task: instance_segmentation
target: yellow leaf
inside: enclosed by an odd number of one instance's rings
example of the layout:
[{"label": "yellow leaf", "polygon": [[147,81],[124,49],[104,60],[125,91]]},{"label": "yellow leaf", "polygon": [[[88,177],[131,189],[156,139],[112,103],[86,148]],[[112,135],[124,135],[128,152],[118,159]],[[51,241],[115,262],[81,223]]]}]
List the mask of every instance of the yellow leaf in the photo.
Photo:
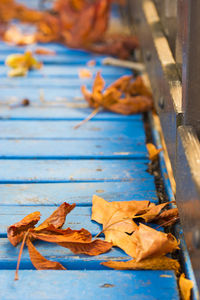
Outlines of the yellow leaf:
[{"label": "yellow leaf", "polygon": [[182,273],[179,279],[179,285],[181,293],[182,299],[185,300],[190,300],[191,294],[191,290],[193,287],[193,282],[190,280],[185,278],[185,274],[183,273]]}]

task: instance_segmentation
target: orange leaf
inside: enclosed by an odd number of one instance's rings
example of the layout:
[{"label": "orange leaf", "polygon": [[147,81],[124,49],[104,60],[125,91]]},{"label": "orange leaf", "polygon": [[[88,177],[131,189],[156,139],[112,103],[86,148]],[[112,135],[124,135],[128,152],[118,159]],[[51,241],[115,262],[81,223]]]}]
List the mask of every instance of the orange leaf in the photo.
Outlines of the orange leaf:
[{"label": "orange leaf", "polygon": [[138,230],[135,231],[132,236],[133,240],[135,240],[136,245],[136,262],[138,262],[146,258],[151,257],[159,256],[163,256],[168,253],[170,253],[176,250],[177,249],[179,249],[177,240],[176,239],[172,234],[168,233],[168,234],[161,232],[160,232],[145,225],[140,223]]},{"label": "orange leaf", "polygon": [[65,202],[64,202],[52,213],[50,217],[49,217],[40,225],[36,228],[35,227],[35,231],[40,231],[40,230],[48,227],[51,225],[52,225],[56,228],[61,228],[65,222],[66,216],[68,214],[75,208],[76,204],[73,204],[71,205]]},{"label": "orange leaf", "polygon": [[191,289],[192,289],[194,285],[192,281],[188,279],[185,278],[185,274],[183,273],[182,273],[179,279],[179,288],[180,286],[181,295],[183,300],[190,300],[191,298]]},{"label": "orange leaf", "polygon": [[68,248],[74,253],[77,254],[84,254],[93,256],[98,255],[104,253],[108,251],[112,248],[112,243],[107,242],[102,240],[96,239],[96,240],[89,242],[76,242],[58,243],[58,244],[63,247]]},{"label": "orange leaf", "polygon": [[6,42],[11,43],[16,45],[20,45],[20,46],[32,44],[35,42],[35,34],[23,34],[20,29],[13,25],[12,24],[5,32],[3,38]]},{"label": "orange leaf", "polygon": [[163,149],[164,148],[157,149],[153,144],[149,143],[146,144],[146,145],[149,155],[149,159],[152,161],[156,160],[157,158],[158,160],[158,155]]},{"label": "orange leaf", "polygon": [[96,61],[95,60],[91,60],[87,62],[87,66],[90,67],[94,67],[96,65]]},{"label": "orange leaf", "polygon": [[53,50],[52,50],[45,48],[43,48],[39,47],[41,48],[36,48],[34,52],[35,54],[42,55],[54,55],[57,53]]},{"label": "orange leaf", "polygon": [[29,228],[33,228],[35,227],[35,223],[36,225],[40,219],[40,212],[37,211],[30,214],[25,217],[20,221],[8,227],[7,231],[7,235],[9,240],[13,246],[17,246],[22,240],[25,233]]},{"label": "orange leaf", "polygon": [[141,218],[145,220],[145,222],[150,222],[155,220],[153,219],[157,219],[160,212],[163,208],[169,204],[169,202],[165,202],[167,203],[161,203],[163,204],[156,205],[149,207],[149,208],[145,214],[140,214],[134,217],[135,218]]},{"label": "orange leaf", "polygon": [[26,242],[28,249],[31,261],[34,266],[37,270],[49,270],[47,269],[54,270],[66,270],[66,268],[59,263],[57,262],[48,260],[39,253],[30,240],[29,238]]},{"label": "orange leaf", "polygon": [[77,254],[81,254],[81,253],[89,255],[98,255],[102,253],[106,252],[111,249],[112,245],[113,244],[100,240],[96,240],[92,241],[92,234],[83,228],[80,230],[72,230],[68,228],[64,230],[54,228],[52,225],[47,228],[38,232],[34,232],[34,230],[30,232],[30,236],[36,239],[42,240],[48,242],[56,243],[61,246],[64,247],[69,248],[73,253]]},{"label": "orange leaf", "polygon": [[180,265],[178,261],[167,257],[165,256],[161,256],[163,257],[158,257],[145,259],[139,262],[135,260],[125,261],[111,261],[100,263],[103,265],[107,267],[112,268],[118,270],[173,270],[177,272],[175,273],[179,273],[180,267]]},{"label": "orange leaf", "polygon": [[165,226],[165,224],[168,226],[170,226],[175,223],[178,218],[179,218],[178,210],[177,208],[174,208],[167,210],[163,212],[159,215],[158,215],[154,221],[158,224],[162,225],[160,226]]},{"label": "orange leaf", "polygon": [[145,207],[149,206],[149,201],[136,201],[114,202],[108,202],[98,196],[94,195],[93,197],[92,216],[91,218],[97,222],[103,224],[103,232],[105,236],[105,240],[112,243],[115,246],[117,246],[124,250],[128,255],[135,256],[135,244],[131,236],[126,233],[131,233],[137,229],[137,225],[133,222],[132,217],[139,210],[143,211]]},{"label": "orange leaf", "polygon": [[92,78],[92,74],[90,70],[86,69],[80,69],[79,72],[79,78]]}]

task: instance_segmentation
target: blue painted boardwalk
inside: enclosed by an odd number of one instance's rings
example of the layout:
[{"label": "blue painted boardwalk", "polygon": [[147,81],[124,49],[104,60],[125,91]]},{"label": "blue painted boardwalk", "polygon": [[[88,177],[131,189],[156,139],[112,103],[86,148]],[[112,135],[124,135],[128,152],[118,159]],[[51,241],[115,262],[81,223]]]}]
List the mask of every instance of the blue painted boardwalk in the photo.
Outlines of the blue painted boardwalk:
[{"label": "blue painted boardwalk", "polygon": [[[56,56],[39,56],[44,65],[43,70],[30,72],[26,78],[10,78],[6,77],[7,69],[3,64],[7,55],[14,52],[23,52],[25,48],[13,47],[0,42],[0,162],[0,299],[8,300],[17,299],[28,299],[32,300],[43,299],[75,300],[110,299],[158,300],[179,299],[175,274],[170,271],[114,271],[100,265],[102,261],[113,259],[118,260],[128,260],[129,258],[122,250],[114,248],[109,252],[100,256],[90,257],[83,255],[75,255],[67,249],[42,242],[37,243],[38,250],[47,258],[61,262],[69,270],[65,271],[36,271],[28,258],[27,248],[23,254],[19,273],[20,281],[14,282],[14,276],[19,248],[15,248],[9,243],[6,237],[6,230],[7,226],[19,220],[32,211],[39,210],[44,218],[63,202],[76,203],[77,207],[67,217],[65,227],[69,226],[74,229],[86,228],[95,236],[102,228],[94,222],[90,221],[92,195],[96,194],[110,201],[141,200],[148,200],[158,203],[153,177],[146,171],[148,162],[147,151],[145,145],[145,134],[141,115],[123,116],[106,112],[100,112],[93,120],[76,130],[73,127],[90,113],[91,109],[87,108],[80,91],[80,85],[85,84],[91,88],[92,79],[79,79],[78,73],[81,68],[85,68],[88,61],[92,59],[96,59],[96,67],[89,67],[93,75],[100,69],[108,84],[123,75],[130,74],[129,70],[105,66],[101,64],[103,57],[76,50],[71,50],[61,45],[51,44],[46,46],[57,52]],[[17,107],[16,102],[28,97],[31,102],[29,107]],[[34,7],[35,2],[31,1],[30,5]]]}]

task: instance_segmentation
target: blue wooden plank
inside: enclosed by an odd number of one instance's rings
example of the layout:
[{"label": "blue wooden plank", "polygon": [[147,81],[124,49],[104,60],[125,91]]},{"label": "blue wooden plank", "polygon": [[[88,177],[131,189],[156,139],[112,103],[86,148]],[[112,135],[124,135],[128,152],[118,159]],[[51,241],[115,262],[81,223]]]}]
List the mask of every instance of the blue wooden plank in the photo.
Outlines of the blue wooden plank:
[{"label": "blue wooden plank", "polygon": [[[12,104],[14,105],[10,107],[6,106],[1,106],[0,115],[0,119],[24,120],[75,120],[80,121],[87,117],[93,110],[93,109],[86,107],[67,107],[61,104],[58,106],[47,106],[43,105],[24,107],[17,106],[17,104]],[[118,121],[141,120],[142,118],[142,114],[139,114],[127,116],[110,112],[104,111],[100,111],[92,120],[102,120],[106,121],[113,120]]]},{"label": "blue wooden plank", "polygon": [[[10,225],[15,223],[19,221],[27,215],[38,210],[41,214],[41,220],[38,225],[44,221],[55,209],[55,206],[25,206],[19,205],[21,206],[1,206],[0,215],[0,237],[7,237],[7,227]],[[91,210],[91,206],[86,207],[76,207],[71,213],[67,215],[66,221],[63,228],[67,228],[69,227],[74,230],[78,230],[84,227],[86,229],[91,232],[93,237],[100,233],[102,229],[101,225],[91,220],[91,216],[92,212]],[[148,224],[153,228],[159,227],[157,224]],[[159,230],[163,231],[163,228],[160,227]],[[104,237],[104,234],[99,235]]]},{"label": "blue wooden plank", "polygon": [[[58,64],[64,65],[68,65],[72,66],[77,65],[83,65],[87,64],[88,60],[94,60],[96,61],[96,65],[100,66],[102,63],[103,58],[107,57],[101,55],[101,56],[93,54],[80,56],[82,55],[76,52],[75,51],[73,55],[60,54],[58,55],[35,55],[36,59],[42,62],[43,62],[44,65],[60,65]],[[0,65],[4,65],[6,60],[7,54],[3,53],[0,53]]]},{"label": "blue wooden plank", "polygon": [[[41,221],[37,223],[39,224],[42,222],[55,210],[55,205],[54,207],[50,206],[25,206],[19,205],[21,206],[1,206],[0,211],[0,237],[7,237],[7,227],[12,224],[16,223],[27,215],[35,211],[41,211]],[[65,224],[64,224],[63,228],[67,228],[69,227],[75,230],[79,230],[83,227],[91,232],[93,236],[97,235],[102,229],[101,225],[95,222],[91,221],[91,207],[76,207],[71,213],[67,215]]]},{"label": "blue wooden plank", "polygon": [[[114,80],[119,77],[125,75],[131,75],[133,71],[122,68],[111,66],[104,66],[102,65],[98,67],[97,66],[93,67],[88,67],[87,65],[83,66],[84,65],[76,66],[66,66],[59,65],[61,66],[53,65],[44,65],[42,69],[38,70],[32,70],[28,73],[27,78],[77,78],[78,76],[79,70],[85,68],[89,70],[94,74],[96,74],[99,70],[105,79],[110,78]],[[9,68],[5,66],[1,66],[0,71],[0,77],[4,78],[7,77],[7,73],[9,69]]]},{"label": "blue wooden plank", "polygon": [[79,140],[37,140],[0,140],[0,159],[10,158],[9,159],[23,158],[56,159],[81,159],[110,159],[124,159],[132,158],[139,159],[144,159],[148,157],[148,156],[145,144],[143,143],[143,139],[141,139],[141,142],[132,140],[124,140],[123,143],[120,141],[115,141],[93,140],[89,141]]},{"label": "blue wooden plank", "polygon": [[140,178],[142,184],[144,184],[145,180],[152,178],[152,185],[153,183],[153,177],[146,171],[147,167],[147,160],[136,160],[130,159],[128,160],[57,160],[1,160],[0,177],[1,183],[14,183],[39,182],[43,183],[58,182],[80,182],[87,181],[85,182],[102,181],[133,181]]},{"label": "blue wooden plank", "polygon": [[107,122],[101,121],[96,121],[92,120],[88,122],[83,126],[76,130],[73,127],[77,125],[77,121],[61,121],[57,122],[53,121],[14,121],[4,120],[0,122],[0,138],[31,139],[39,138],[42,139],[48,138],[65,139],[107,139],[117,139],[119,140],[128,138],[145,142],[145,136],[144,131],[143,124],[140,120],[126,121],[122,122],[116,121]]},{"label": "blue wooden plank", "polygon": [[[35,241],[34,244],[38,250],[44,256],[48,259],[56,260],[63,264],[68,270],[94,270],[96,269],[101,270],[108,269],[104,266],[101,266],[100,263],[104,261],[111,260],[129,260],[130,258],[124,251],[117,247],[113,247],[106,253],[96,256],[91,256],[80,254],[81,255],[73,254],[69,249],[56,245],[58,244],[49,243],[41,241]],[[20,246],[15,247],[11,244],[7,238],[0,238],[0,269],[15,269],[19,252]],[[27,248],[24,248],[23,254],[20,265],[20,269],[34,269],[34,268],[30,260]]]},{"label": "blue wooden plank", "polygon": [[75,203],[79,206],[91,205],[92,195],[96,194],[104,198],[109,201],[138,200],[148,200],[152,202],[157,202],[158,200],[152,178],[149,180],[145,180],[145,184],[141,184],[141,179],[139,178],[132,182],[105,182],[83,183],[70,183],[36,184],[0,184],[0,205],[31,205],[35,206],[40,205],[59,205],[64,202]]},{"label": "blue wooden plank", "polygon": [[[61,88],[80,89],[80,86],[85,85],[87,86],[89,90],[92,90],[93,83],[95,74],[94,73],[93,78],[87,78],[79,79],[78,74],[77,74],[76,78],[66,78],[68,77],[62,78],[33,78],[29,77],[21,78],[23,77],[5,78],[1,78],[1,80],[0,87],[7,88],[16,88],[14,87],[21,88],[29,88],[27,87],[36,88]],[[115,76],[115,78],[109,76],[109,77],[106,78],[106,85],[108,86],[112,84],[119,76]]]},{"label": "blue wooden plank", "polygon": [[61,99],[63,103],[64,100],[66,104],[68,102],[73,102],[77,103],[73,100],[83,100],[80,102],[85,103],[83,96],[80,89],[66,88],[54,88],[53,86],[48,88],[36,89],[31,87],[21,88],[16,87],[11,89],[1,86],[0,103],[10,103],[11,100],[19,100],[19,101],[25,98],[27,99],[27,98],[32,102],[41,103],[40,99],[41,97],[41,92],[42,94],[42,98],[46,103],[50,102],[59,103]]},{"label": "blue wooden plank", "polygon": [[17,299],[32,300],[38,299],[42,300],[46,299],[51,300],[61,300],[65,299],[72,300],[86,300],[84,299],[93,300],[93,299],[100,300],[104,299],[107,300],[116,300],[120,299],[133,300],[156,300],[160,299],[165,300],[175,300],[179,299],[178,290],[174,273],[170,271],[113,271],[111,270],[103,271],[27,271],[29,270],[20,271],[20,280],[16,282],[17,281],[12,280],[14,276],[12,271],[0,271],[0,285],[4,287],[0,292],[1,298],[5,300],[13,300]]}]

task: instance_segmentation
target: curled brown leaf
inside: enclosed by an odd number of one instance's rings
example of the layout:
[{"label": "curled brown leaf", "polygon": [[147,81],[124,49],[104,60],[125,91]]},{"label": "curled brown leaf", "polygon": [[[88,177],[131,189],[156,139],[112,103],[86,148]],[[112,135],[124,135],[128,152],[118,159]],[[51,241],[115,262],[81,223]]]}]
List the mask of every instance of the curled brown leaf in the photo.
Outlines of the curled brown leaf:
[{"label": "curled brown leaf", "polygon": [[145,225],[140,223],[138,230],[135,231],[132,236],[133,240],[135,240],[136,246],[136,261],[138,262],[146,258],[151,257],[159,256],[163,256],[168,253],[170,253],[178,249],[179,249],[179,244],[176,239],[172,234],[168,233],[168,234],[161,232],[158,231]]},{"label": "curled brown leaf", "polygon": [[36,228],[35,227],[35,231],[40,231],[40,230],[48,227],[51,225],[52,225],[56,228],[61,228],[65,222],[66,216],[68,214],[75,208],[76,204],[73,204],[71,205],[65,202],[61,204],[43,223]]},{"label": "curled brown leaf", "polygon": [[161,257],[150,258],[142,260],[143,261],[138,262],[134,259],[135,260],[123,261],[109,261],[101,263],[103,265],[107,267],[112,268],[118,270],[173,270],[178,274],[180,269],[180,265],[178,261],[174,259],[169,258],[165,256],[161,256]]},{"label": "curled brown leaf", "polygon": [[66,270],[66,269],[63,265],[58,262],[48,260],[39,253],[39,252],[34,246],[30,240],[31,239],[27,239],[26,244],[28,248],[30,258],[32,263],[37,270],[49,270],[47,269],[54,270]]},{"label": "curled brown leaf", "polygon": [[16,246],[21,242],[26,231],[31,228],[34,228],[40,219],[40,212],[37,211],[30,214],[25,217],[20,221],[8,227],[7,231],[7,235],[10,242],[13,246]]}]

